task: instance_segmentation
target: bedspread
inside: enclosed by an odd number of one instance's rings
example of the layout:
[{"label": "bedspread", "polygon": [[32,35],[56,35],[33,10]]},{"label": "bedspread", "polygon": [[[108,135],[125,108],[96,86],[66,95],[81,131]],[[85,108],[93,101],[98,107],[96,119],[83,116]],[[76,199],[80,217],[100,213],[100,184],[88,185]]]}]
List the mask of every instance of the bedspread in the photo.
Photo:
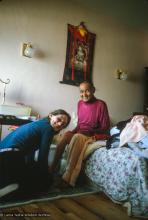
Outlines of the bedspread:
[{"label": "bedspread", "polygon": [[136,216],[140,216],[148,218],[148,160],[144,158],[138,156],[133,153],[132,149],[126,147],[118,148],[112,148],[108,150],[104,147],[102,147],[94,152],[87,160],[85,164],[85,172],[88,177],[92,181],[97,185],[99,189],[103,191],[113,200],[125,203],[125,201],[129,203],[131,208],[129,215]]}]

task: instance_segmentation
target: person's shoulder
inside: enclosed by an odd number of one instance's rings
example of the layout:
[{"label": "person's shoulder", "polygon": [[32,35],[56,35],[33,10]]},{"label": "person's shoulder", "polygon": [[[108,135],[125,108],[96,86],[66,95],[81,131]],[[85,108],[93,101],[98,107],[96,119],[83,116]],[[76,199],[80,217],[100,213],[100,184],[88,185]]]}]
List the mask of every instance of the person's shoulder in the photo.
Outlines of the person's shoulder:
[{"label": "person's shoulder", "polygon": [[42,121],[44,121],[43,117],[42,119],[39,119],[31,122],[30,124],[34,125],[42,123]]},{"label": "person's shoulder", "polygon": [[84,103],[83,100],[79,100],[77,105],[79,106],[83,104]]},{"label": "person's shoulder", "polygon": [[95,100],[96,103],[106,105],[106,102],[104,100],[96,98],[96,102]]},{"label": "person's shoulder", "polygon": [[54,132],[54,130],[50,123],[50,121],[48,117],[43,117],[45,118],[40,119],[37,121],[36,122],[36,126],[37,126],[39,130],[46,131],[46,133],[50,132]]},{"label": "person's shoulder", "polygon": [[49,121],[48,117],[45,117],[43,118],[33,122],[34,125],[37,126],[46,126],[44,125],[49,126],[50,125],[50,121]]},{"label": "person's shoulder", "polygon": [[48,122],[48,117],[44,117],[44,118],[39,119],[36,121],[34,121],[38,123],[43,122]]}]

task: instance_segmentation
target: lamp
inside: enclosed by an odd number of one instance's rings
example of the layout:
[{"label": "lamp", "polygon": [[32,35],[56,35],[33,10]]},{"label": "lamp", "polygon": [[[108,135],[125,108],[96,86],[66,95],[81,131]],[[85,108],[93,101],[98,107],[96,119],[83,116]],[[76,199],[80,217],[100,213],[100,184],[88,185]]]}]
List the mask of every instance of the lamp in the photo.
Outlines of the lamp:
[{"label": "lamp", "polygon": [[121,72],[120,76],[120,80],[127,80],[128,76],[126,72]]},{"label": "lamp", "polygon": [[115,78],[121,80],[127,80],[128,76],[127,72],[124,71],[120,69],[117,69],[115,73]]},{"label": "lamp", "polygon": [[32,58],[34,53],[34,50],[31,44],[32,43],[23,43],[22,50],[22,55],[28,57],[28,58]]}]

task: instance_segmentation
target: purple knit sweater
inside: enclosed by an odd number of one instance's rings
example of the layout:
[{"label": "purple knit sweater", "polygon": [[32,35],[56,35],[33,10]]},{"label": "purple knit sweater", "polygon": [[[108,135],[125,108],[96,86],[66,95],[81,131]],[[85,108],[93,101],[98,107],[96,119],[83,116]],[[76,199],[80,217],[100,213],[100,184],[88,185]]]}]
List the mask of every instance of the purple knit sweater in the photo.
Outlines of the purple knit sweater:
[{"label": "purple knit sweater", "polygon": [[76,133],[80,133],[91,136],[95,134],[106,133],[107,130],[109,129],[110,123],[107,106],[105,102],[99,99],[96,99],[94,96],[94,99],[90,102],[85,102],[81,100],[78,103],[78,113],[77,111],[78,116],[78,120],[77,127],[72,131]]}]

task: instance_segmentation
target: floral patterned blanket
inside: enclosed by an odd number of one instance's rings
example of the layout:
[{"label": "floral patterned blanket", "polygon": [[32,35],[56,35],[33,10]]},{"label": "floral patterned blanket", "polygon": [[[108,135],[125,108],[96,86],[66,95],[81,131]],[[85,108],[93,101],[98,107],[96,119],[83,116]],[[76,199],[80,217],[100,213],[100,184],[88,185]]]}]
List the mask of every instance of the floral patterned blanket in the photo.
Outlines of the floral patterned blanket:
[{"label": "floral patterned blanket", "polygon": [[127,214],[134,216],[138,216],[148,218],[148,159],[143,157],[139,157],[137,153],[136,155],[131,148],[125,147],[110,148],[109,150],[103,147],[98,149],[86,160],[85,167],[85,172],[89,179],[97,185],[99,189],[105,192],[111,199],[116,201],[125,203],[130,205],[129,213]]}]

